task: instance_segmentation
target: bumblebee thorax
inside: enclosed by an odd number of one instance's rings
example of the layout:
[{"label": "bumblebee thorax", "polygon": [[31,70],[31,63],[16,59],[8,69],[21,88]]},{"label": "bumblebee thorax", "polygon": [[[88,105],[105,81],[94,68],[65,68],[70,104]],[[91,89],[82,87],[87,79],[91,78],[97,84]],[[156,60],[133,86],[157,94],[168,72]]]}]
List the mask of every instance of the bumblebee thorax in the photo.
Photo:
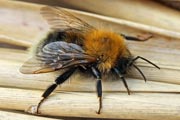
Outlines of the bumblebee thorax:
[{"label": "bumblebee thorax", "polygon": [[97,58],[98,64],[97,62],[97,67],[98,67],[100,71],[109,71],[116,63],[118,58],[125,55],[127,50],[126,47],[125,42],[122,36],[119,35],[111,32],[108,32],[99,30],[95,30],[88,33],[87,34],[85,38],[84,45],[87,54],[88,54]]}]

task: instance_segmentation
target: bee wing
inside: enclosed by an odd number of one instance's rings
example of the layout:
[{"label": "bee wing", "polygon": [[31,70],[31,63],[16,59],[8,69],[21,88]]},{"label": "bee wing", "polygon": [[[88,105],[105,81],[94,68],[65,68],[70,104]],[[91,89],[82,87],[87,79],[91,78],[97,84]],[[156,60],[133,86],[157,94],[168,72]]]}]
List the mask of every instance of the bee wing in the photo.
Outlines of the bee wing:
[{"label": "bee wing", "polygon": [[39,61],[37,57],[33,57],[31,58],[22,65],[20,69],[20,72],[24,74],[29,74],[44,73],[54,71],[54,68],[51,66],[49,66],[44,63],[40,61]]},{"label": "bee wing", "polygon": [[51,28],[52,29],[59,32],[67,31],[69,30],[75,32],[85,32],[92,29],[96,29],[95,28],[84,21],[76,17],[70,13],[62,9],[63,8],[55,7],[46,6],[41,8],[41,12],[42,16],[46,19]]},{"label": "bee wing", "polygon": [[75,44],[71,43],[70,43],[59,41],[55,42],[52,42],[44,46],[43,49],[32,58],[30,59],[26,62],[24,64],[20,69],[20,73],[21,72],[25,74],[33,74],[44,73],[53,71],[58,70],[64,68],[81,65],[93,62],[97,61],[95,60],[97,59],[93,57],[84,53],[83,49],[79,46]]}]

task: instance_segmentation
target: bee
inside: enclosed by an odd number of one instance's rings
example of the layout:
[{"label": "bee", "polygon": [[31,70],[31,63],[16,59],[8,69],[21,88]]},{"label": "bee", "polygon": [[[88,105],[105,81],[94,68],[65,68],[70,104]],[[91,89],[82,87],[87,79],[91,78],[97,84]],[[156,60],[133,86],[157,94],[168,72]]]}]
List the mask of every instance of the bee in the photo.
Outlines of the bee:
[{"label": "bee", "polygon": [[35,51],[35,55],[21,66],[20,72],[27,74],[35,74],[51,72],[64,69],[65,71],[60,76],[56,78],[54,83],[48,87],[42,95],[42,100],[38,103],[36,112],[39,113],[39,108],[43,102],[55,89],[59,85],[63,83],[78,69],[80,69],[91,74],[95,77],[96,81],[96,88],[97,94],[99,101],[99,107],[96,113],[100,114],[102,107],[102,76],[110,73],[114,74],[122,80],[124,85],[126,88],[129,95],[130,95],[130,91],[124,77],[129,69],[133,67],[138,70],[146,82],[146,78],[143,73],[138,67],[135,63],[136,60],[141,59],[149,63],[159,69],[159,67],[150,61],[140,56],[134,57],[128,49],[126,45],[125,40],[139,40],[139,38],[128,36],[121,34],[114,33],[109,31],[98,29],[89,24],[61,8],[48,6],[46,6],[41,8],[41,14],[47,21],[50,26],[51,30],[45,39],[39,43]]}]

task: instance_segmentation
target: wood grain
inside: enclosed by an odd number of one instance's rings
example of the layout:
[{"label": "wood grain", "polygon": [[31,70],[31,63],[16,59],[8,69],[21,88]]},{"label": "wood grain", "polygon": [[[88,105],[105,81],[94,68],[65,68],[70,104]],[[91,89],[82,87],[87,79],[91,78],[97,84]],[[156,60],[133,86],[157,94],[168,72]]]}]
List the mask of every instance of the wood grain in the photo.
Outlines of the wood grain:
[{"label": "wood grain", "polygon": [[[150,93],[148,94],[136,93],[129,96],[129,95],[122,93],[107,93],[103,95],[103,106],[102,113],[99,115],[95,113],[98,107],[98,100],[93,93],[64,92],[58,94],[54,94],[47,99],[42,105],[40,109],[41,114],[51,116],[75,116],[99,118],[114,118],[119,119],[117,118],[125,119],[123,118],[130,119],[154,119],[158,120],[163,119],[167,120],[171,119],[176,120],[180,119],[180,111],[179,107],[180,103],[180,98],[179,94],[166,94]],[[0,108],[12,109],[17,110],[23,110],[28,109],[32,105],[36,105],[40,99],[41,91],[31,90],[14,89],[4,88],[0,88],[1,93],[0,96]]]},{"label": "wood grain", "polygon": [[[1,29],[0,34],[0,41],[5,43],[22,46],[29,47],[35,42],[37,42],[37,40],[43,39],[45,35],[49,30],[48,26],[46,22],[39,13],[39,9],[43,6],[41,5],[30,4],[19,2],[1,0],[0,3],[0,11],[3,17],[0,18],[0,25]],[[77,11],[71,10],[76,15],[94,26],[98,27],[98,28],[110,30],[119,33],[123,33],[133,35],[141,35],[149,32],[154,34],[155,37],[157,34],[168,37],[175,38],[179,38],[180,40],[180,34],[179,32],[166,29],[159,28],[154,26],[145,25],[131,21],[109,17],[94,14]],[[18,28],[18,32],[17,30],[16,28]],[[19,9],[21,8],[22,10]]]},{"label": "wood grain", "polygon": [[[1,58],[0,63],[0,72],[0,86],[4,86],[33,89],[44,89],[52,83],[58,75],[60,75],[62,71],[52,72],[53,73],[35,74],[31,74],[29,75],[20,73],[19,70],[23,63],[29,58],[28,53],[22,50],[19,50],[0,48],[0,54]],[[130,74],[129,72],[129,78],[127,75],[127,81],[131,91],[138,92],[180,92],[180,86],[177,84],[180,84],[179,70],[170,69],[165,67],[164,69],[162,66],[161,70],[158,70],[149,66],[146,65],[148,64],[143,64],[146,66],[140,66],[140,67],[146,74],[148,81],[147,83],[144,82],[139,74],[139,73],[134,70],[132,70]],[[93,76],[86,75],[83,73],[77,72],[64,84],[59,87],[58,90],[69,91],[95,91],[95,81],[93,77]],[[106,91],[119,91],[126,92],[126,90],[123,85],[121,80],[117,80],[114,78],[109,77],[111,78],[108,78],[104,79],[103,86],[103,90]],[[172,76],[172,74],[176,75],[176,78]],[[19,57],[14,57],[17,56]],[[161,75],[164,74],[163,76]],[[15,76],[17,77],[12,77]],[[139,79],[134,79],[137,78]],[[172,83],[174,84],[169,84]]]},{"label": "wood grain", "polygon": [[155,2],[156,1],[148,0],[144,1],[140,0],[134,0],[136,1],[128,0],[123,1],[119,0],[110,1],[108,0],[97,0],[99,1],[93,0],[86,0],[86,2],[83,2],[83,0],[68,0],[70,1],[64,0],[59,0],[57,3],[62,6],[67,6],[65,7],[73,8],[86,11],[93,12],[91,13],[96,13],[107,16],[111,16],[111,17],[123,19],[136,22],[136,23],[140,23],[152,26],[156,26],[160,28],[176,31],[180,32],[180,28],[177,26],[180,26],[180,20],[179,22],[180,16],[179,17],[180,12],[179,11],[172,9]]},{"label": "wood grain", "polygon": [[41,20],[43,19],[39,14],[39,6],[38,6],[34,4],[32,8],[32,5],[30,4],[22,3],[11,1],[5,0],[1,0],[0,3],[0,12],[2,17],[0,19],[0,42],[16,45],[28,47],[32,44],[32,41],[38,39],[38,37],[44,30],[44,26],[42,25],[41,27]]},{"label": "wood grain", "polygon": [[100,19],[102,21],[108,22],[109,24],[114,23],[118,25],[118,26],[122,26],[129,27],[135,29],[144,31],[149,32],[155,34],[161,35],[163,36],[170,37],[178,39],[180,39],[180,33],[175,30],[175,31],[170,30],[166,29],[164,29],[157,27],[143,24],[130,21],[129,21],[122,19],[119,18],[119,19],[111,17],[104,16],[90,13],[83,12],[71,10],[68,10],[79,15],[80,16],[84,15],[85,17],[89,17],[89,16],[96,19]]},{"label": "wood grain", "polygon": [[3,120],[60,120],[62,119],[58,119],[52,118],[42,117],[30,115],[23,114],[18,112],[14,112],[10,111],[12,112],[8,111],[4,111],[0,110],[0,119]]},{"label": "wood grain", "polygon": [[[141,42],[127,41],[127,46],[134,56],[142,56],[152,61],[161,67],[161,70],[156,69],[150,65],[143,61],[139,60],[136,64],[142,69],[148,80],[146,84],[138,72],[132,69],[126,77],[129,87],[132,92],[131,96],[128,96],[121,80],[110,78],[103,79],[103,108],[101,116],[95,113],[98,107],[98,102],[95,91],[95,82],[94,77],[77,72],[64,84],[57,88],[56,93],[52,94],[42,105],[40,109],[41,115],[58,116],[99,118],[132,119],[159,119],[176,120],[180,119],[179,113],[180,111],[180,73],[180,44],[179,37],[180,33],[175,30],[177,26],[172,26],[172,29],[160,26],[166,23],[158,24],[152,20],[154,26],[150,26],[147,21],[139,23],[136,20],[137,16],[131,21],[118,18],[118,16],[109,17],[100,15],[77,11],[71,10],[67,10],[100,29],[104,29],[133,36],[137,36],[145,34],[153,34],[153,38],[147,41]],[[61,74],[62,71],[58,71],[46,74],[26,75],[19,72],[21,65],[33,55],[27,50],[18,50],[13,48],[13,45],[12,48],[0,48],[0,92],[0,109],[18,110],[23,111],[27,109],[32,105],[36,105],[41,98],[41,95],[46,87],[53,82],[56,77]],[[0,14],[4,17],[0,17],[0,42],[23,47],[29,48],[45,37],[49,31],[49,27],[46,22],[39,13],[39,10],[42,5],[30,4],[24,2],[1,0],[0,3]],[[11,119],[11,114],[19,116],[23,118],[27,118],[32,116],[23,116],[18,114],[2,112],[0,110],[0,117],[9,114],[7,118]],[[157,9],[150,11],[148,7],[144,9],[144,1],[141,6],[139,2],[138,0],[136,5],[139,5],[145,10],[140,13],[135,14],[141,15],[143,13],[155,12]],[[178,23],[176,14],[172,10],[167,9],[169,15],[172,15],[172,18],[166,18],[166,20],[173,20]],[[149,1],[151,7],[155,5],[153,1]],[[123,4],[130,7],[128,0]],[[162,14],[162,18],[165,17],[160,11],[154,15]],[[101,1],[105,5],[110,1]],[[97,4],[96,7],[101,6],[101,4]],[[80,3],[77,5],[82,5],[85,3]],[[122,9],[127,10],[127,7]],[[133,12],[131,10],[127,12]]]}]

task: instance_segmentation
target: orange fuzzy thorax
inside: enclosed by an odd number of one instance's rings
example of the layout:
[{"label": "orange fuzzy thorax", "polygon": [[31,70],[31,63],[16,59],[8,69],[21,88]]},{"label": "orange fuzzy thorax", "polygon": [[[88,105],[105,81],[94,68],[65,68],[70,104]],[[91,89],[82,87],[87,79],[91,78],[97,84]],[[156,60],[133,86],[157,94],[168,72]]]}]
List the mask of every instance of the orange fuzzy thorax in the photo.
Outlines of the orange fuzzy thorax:
[{"label": "orange fuzzy thorax", "polygon": [[87,33],[85,38],[84,45],[87,54],[88,54],[95,57],[99,60],[98,67],[100,71],[104,72],[108,72],[116,63],[118,59],[119,58],[123,57],[127,54],[127,50],[124,39],[123,37],[117,34],[110,32],[103,31],[99,30],[95,30]]}]

